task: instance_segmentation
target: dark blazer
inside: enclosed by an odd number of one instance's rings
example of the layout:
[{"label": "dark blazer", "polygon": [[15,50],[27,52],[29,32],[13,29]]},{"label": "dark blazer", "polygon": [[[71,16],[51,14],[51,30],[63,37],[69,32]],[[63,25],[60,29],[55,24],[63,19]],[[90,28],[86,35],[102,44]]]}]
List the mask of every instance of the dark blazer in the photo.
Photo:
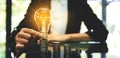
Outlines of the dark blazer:
[{"label": "dark blazer", "polygon": [[[68,0],[68,20],[67,25],[66,34],[71,33],[79,33],[79,32],[81,28],[81,26],[80,28],[81,24],[82,20],[84,22],[86,27],[87,27],[88,31],[86,33],[92,38],[91,40],[103,42],[105,42],[107,37],[108,33],[107,29],[106,29],[101,20],[98,19],[96,15],[95,15],[90,7],[87,3],[87,0]],[[42,0],[44,1],[38,0],[32,0],[32,1],[29,6],[26,14],[25,15],[24,19],[23,19],[17,27],[17,30],[15,31],[13,31],[12,36],[13,39],[15,35],[15,34],[20,31],[20,29],[24,27],[31,28],[37,30],[36,24],[34,20],[34,17],[33,17],[36,10],[37,9],[40,7],[49,7],[50,9],[50,4],[51,3],[47,2],[51,0]],[[10,40],[13,41],[13,40],[14,39]],[[37,48],[36,50],[38,50]]]},{"label": "dark blazer", "polygon": [[[78,33],[81,28],[81,26],[80,28],[81,24],[82,20],[85,24],[88,30],[86,33],[88,33],[93,39],[91,40],[100,41],[105,41],[107,37],[108,32],[103,24],[101,20],[98,19],[96,15],[95,15],[90,7],[87,3],[87,0],[73,0],[75,1],[71,0],[68,0],[68,23],[66,31],[66,33]],[[20,29],[24,27],[32,28],[36,30],[37,30],[37,29],[34,19],[34,13],[36,10],[37,9],[40,7],[48,7],[50,8],[49,4],[50,6],[50,3],[45,1],[50,1],[51,0],[44,0],[44,1],[38,0],[32,0],[32,2],[29,7],[26,14],[25,13],[25,18],[23,20],[17,28],[18,29]],[[43,3],[43,4],[41,3],[42,1]]]}]

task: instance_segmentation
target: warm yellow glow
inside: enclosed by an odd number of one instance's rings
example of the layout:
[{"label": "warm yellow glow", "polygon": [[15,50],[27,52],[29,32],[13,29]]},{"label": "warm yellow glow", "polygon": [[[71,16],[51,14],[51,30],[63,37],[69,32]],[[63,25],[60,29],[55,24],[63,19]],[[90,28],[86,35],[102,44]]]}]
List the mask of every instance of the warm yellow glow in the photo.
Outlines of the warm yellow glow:
[{"label": "warm yellow glow", "polygon": [[50,10],[47,8],[40,8],[38,9],[37,9],[35,13],[34,18],[37,24],[38,28],[39,31],[42,32],[48,32],[49,31],[50,21]]}]

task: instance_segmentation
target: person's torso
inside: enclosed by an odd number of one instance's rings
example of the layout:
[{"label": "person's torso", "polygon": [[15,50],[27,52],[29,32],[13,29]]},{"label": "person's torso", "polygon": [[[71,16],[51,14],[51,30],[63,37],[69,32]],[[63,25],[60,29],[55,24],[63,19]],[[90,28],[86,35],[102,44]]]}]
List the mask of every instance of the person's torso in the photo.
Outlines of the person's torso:
[{"label": "person's torso", "polygon": [[[81,20],[82,22],[81,18],[82,16],[81,12],[82,14],[81,7],[82,6],[80,6],[82,2],[81,1],[83,0],[74,0],[76,1],[68,0],[51,0],[51,2],[49,2],[45,3],[51,5],[49,7],[51,11],[51,28],[50,29],[52,33],[57,33],[61,34],[68,33],[76,33],[77,31],[77,34],[80,30]],[[34,5],[35,8],[39,8],[40,7],[35,7],[37,4],[37,6],[41,5],[42,6],[40,3],[36,4],[34,3],[36,2],[32,3],[36,5]]]}]

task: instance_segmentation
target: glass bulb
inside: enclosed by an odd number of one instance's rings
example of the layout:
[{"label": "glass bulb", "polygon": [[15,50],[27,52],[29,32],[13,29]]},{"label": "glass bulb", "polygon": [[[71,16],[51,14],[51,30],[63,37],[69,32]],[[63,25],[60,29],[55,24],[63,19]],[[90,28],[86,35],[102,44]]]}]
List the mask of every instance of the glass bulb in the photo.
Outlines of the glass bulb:
[{"label": "glass bulb", "polygon": [[43,37],[46,37],[48,33],[50,25],[50,10],[47,8],[41,8],[37,9],[34,15],[34,19],[38,27],[39,32],[42,32],[43,33]]}]

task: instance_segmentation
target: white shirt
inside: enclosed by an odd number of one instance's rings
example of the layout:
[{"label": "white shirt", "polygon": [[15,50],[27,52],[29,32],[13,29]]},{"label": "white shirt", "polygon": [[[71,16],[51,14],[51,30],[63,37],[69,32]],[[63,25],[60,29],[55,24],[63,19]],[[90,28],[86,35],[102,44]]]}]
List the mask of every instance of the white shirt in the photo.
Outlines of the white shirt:
[{"label": "white shirt", "polygon": [[67,6],[67,0],[51,0],[51,32],[53,33],[64,34],[66,30],[67,24],[68,15]]}]

